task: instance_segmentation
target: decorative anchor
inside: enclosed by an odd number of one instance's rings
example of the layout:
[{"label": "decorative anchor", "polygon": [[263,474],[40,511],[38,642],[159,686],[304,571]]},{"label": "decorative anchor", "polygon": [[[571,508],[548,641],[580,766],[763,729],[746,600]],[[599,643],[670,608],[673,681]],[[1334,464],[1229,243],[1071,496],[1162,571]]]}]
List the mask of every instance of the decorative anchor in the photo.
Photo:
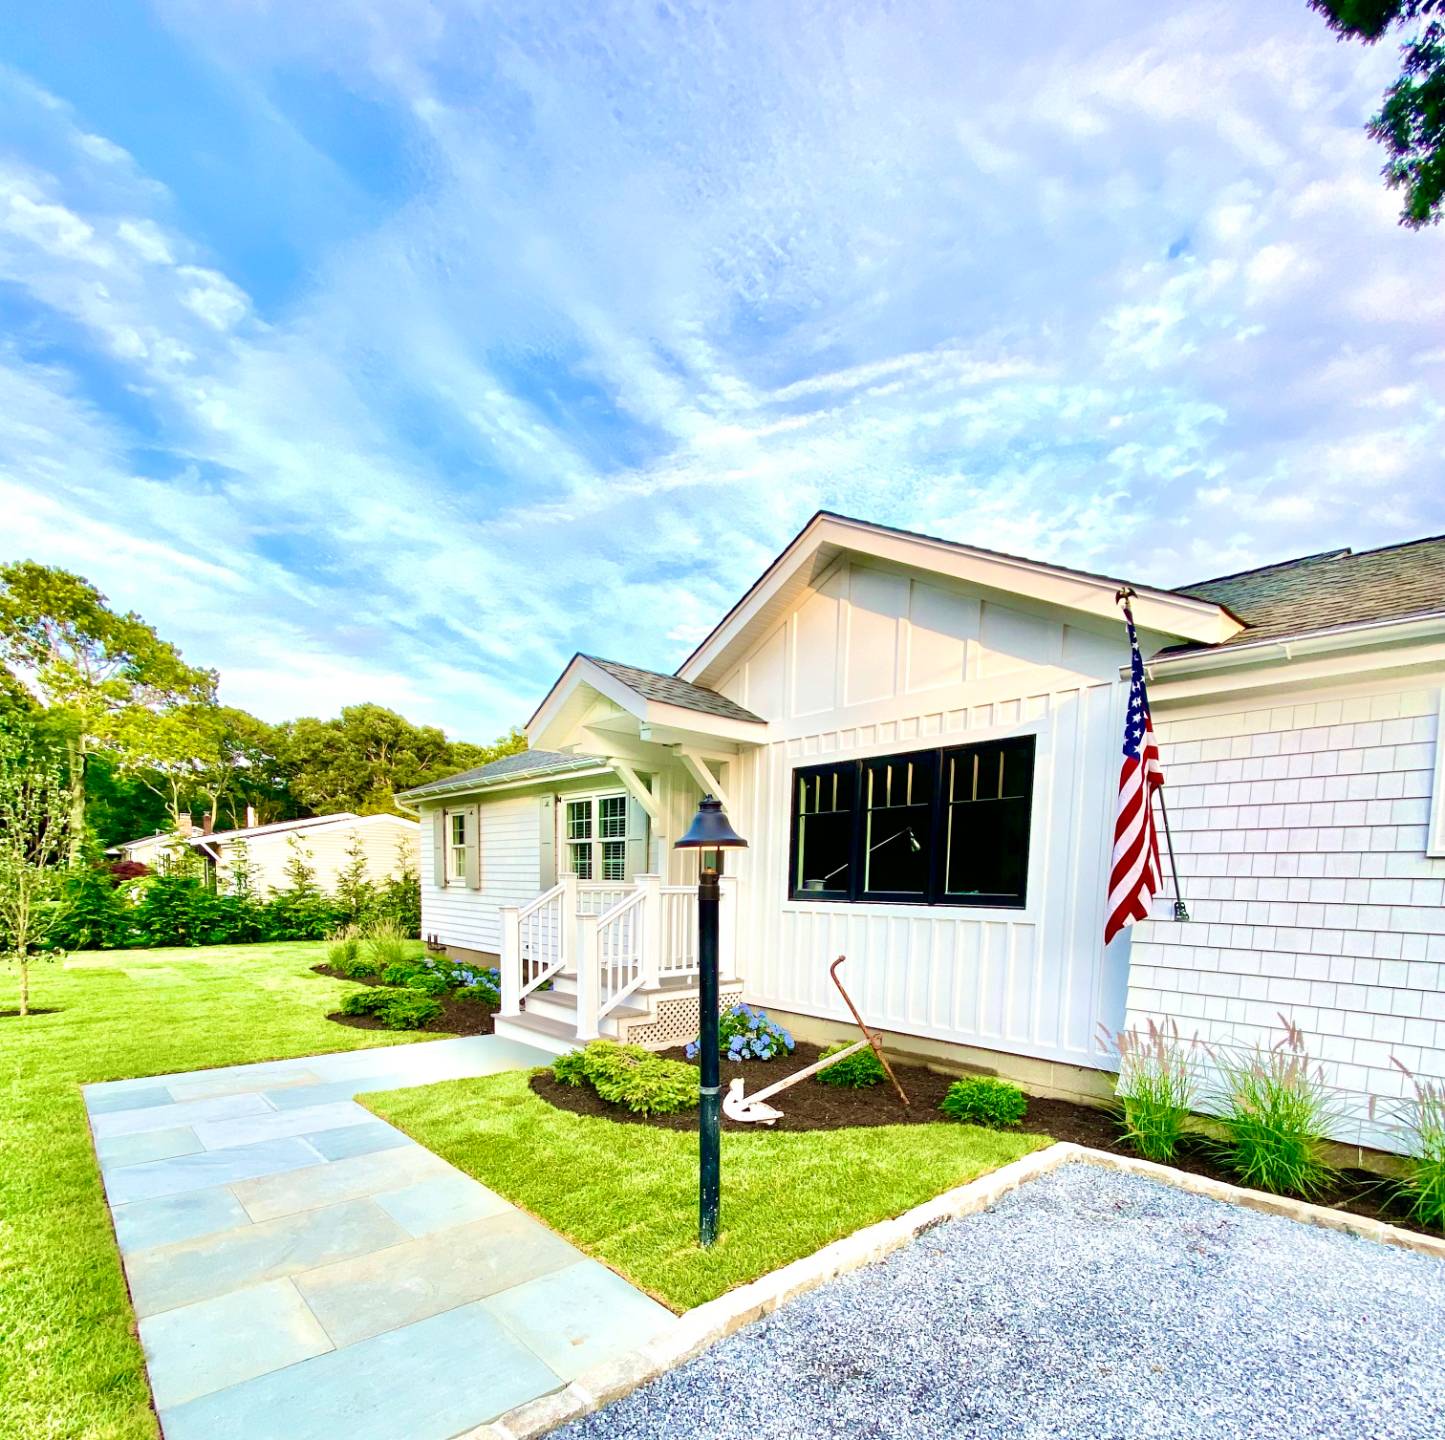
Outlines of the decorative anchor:
[{"label": "decorative anchor", "polygon": [[836,972],[847,957],[841,955],[829,968],[830,977],[846,1004],[863,1038],[840,1050],[749,1096],[744,1095],[745,1081],[740,1077],[732,1080],[723,1101],[723,1112],[730,1119],[740,1123],[758,1123],[772,1126],[784,1113],[766,1103],[769,1098],[834,1064],[868,1047],[872,1048],[905,1108],[911,1103],[887,1061],[877,1036],[869,1031]]}]

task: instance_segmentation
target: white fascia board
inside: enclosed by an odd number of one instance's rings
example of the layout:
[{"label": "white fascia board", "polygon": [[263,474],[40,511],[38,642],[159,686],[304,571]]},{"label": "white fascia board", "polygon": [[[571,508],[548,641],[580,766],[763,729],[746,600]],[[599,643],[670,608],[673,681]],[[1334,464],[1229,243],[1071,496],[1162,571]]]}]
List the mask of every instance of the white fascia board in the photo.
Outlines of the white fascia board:
[{"label": "white fascia board", "polygon": [[657,701],[647,701],[643,738],[655,737],[656,743],[673,744],[688,737],[705,737],[754,745],[762,744],[768,739],[768,724],[761,721],[745,721]]},{"label": "white fascia board", "polygon": [[569,663],[527,723],[525,730],[530,747],[540,749],[554,748],[540,743],[549,726],[557,720],[580,686],[584,684],[642,721],[646,718],[647,700],[583,655],[576,655]]},{"label": "white fascia board", "polygon": [[521,776],[511,781],[488,783],[469,782],[454,789],[434,793],[417,799],[415,803],[419,809],[446,805],[460,799],[485,800],[496,794],[554,786],[575,780],[616,774],[611,765],[600,759],[595,766]]},{"label": "white fascia board", "polygon": [[1255,691],[1276,685],[1341,683],[1379,673],[1437,669],[1445,665],[1445,613],[1400,621],[1374,622],[1226,647],[1222,649],[1164,657],[1146,662],[1151,701],[1158,704],[1180,703],[1232,692]]},{"label": "white fascia board", "polygon": [[[819,548],[828,545],[1005,594],[1025,595],[1047,604],[1117,623],[1121,614],[1115,598],[1120,583],[1029,560],[986,552],[940,540],[901,534],[838,517],[821,516],[808,526],[678,671],[680,678],[694,681],[714,665],[731,643]],[[1245,626],[1219,604],[1143,586],[1134,586],[1133,612],[1139,628],[1207,644],[1217,644],[1239,633]]]}]

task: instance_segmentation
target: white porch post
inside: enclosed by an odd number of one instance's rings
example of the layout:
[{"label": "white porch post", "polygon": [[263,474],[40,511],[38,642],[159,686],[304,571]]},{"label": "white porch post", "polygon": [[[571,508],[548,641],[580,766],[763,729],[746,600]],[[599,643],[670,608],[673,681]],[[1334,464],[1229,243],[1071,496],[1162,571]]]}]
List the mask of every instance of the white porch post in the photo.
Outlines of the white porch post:
[{"label": "white porch post", "polygon": [[738,876],[725,874],[719,877],[719,970],[722,977],[729,979],[737,979]]},{"label": "white porch post", "polygon": [[599,1037],[598,1011],[600,1003],[600,974],[597,939],[598,916],[593,914],[576,915],[577,959],[577,1013],[576,1032],[578,1040],[585,1042]]},{"label": "white porch post", "polygon": [[570,871],[564,872],[560,882],[563,888],[560,913],[558,943],[558,961],[562,972],[570,972],[575,969],[577,956],[576,923],[579,910],[579,883],[576,874]]},{"label": "white porch post", "polygon": [[500,1013],[504,1016],[520,1015],[522,978],[519,906],[502,906],[499,910],[501,925],[500,978]]},{"label": "white porch post", "polygon": [[665,939],[663,928],[664,910],[661,888],[663,879],[660,874],[645,874],[635,877],[636,888],[643,894],[640,906],[642,926],[641,987],[644,991],[659,988],[661,981],[661,964]]}]

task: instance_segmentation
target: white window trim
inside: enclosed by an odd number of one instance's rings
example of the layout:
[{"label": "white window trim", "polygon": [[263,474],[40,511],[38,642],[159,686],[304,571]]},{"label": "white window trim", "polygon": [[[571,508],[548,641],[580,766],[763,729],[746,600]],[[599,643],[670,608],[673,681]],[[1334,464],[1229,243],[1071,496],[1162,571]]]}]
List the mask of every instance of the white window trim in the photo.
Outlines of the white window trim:
[{"label": "white window trim", "polygon": [[[467,828],[471,818],[469,811],[465,808],[444,811],[445,853],[444,860],[446,888],[465,888],[467,883],[466,862],[467,840]],[[463,824],[463,842],[460,847],[453,840],[453,822],[460,819]],[[456,864],[460,849],[460,865]]]},{"label": "white window trim", "polygon": [[1445,687],[1441,688],[1438,699],[1438,719],[1431,793],[1431,804],[1425,851],[1427,858],[1445,858]]},{"label": "white window trim", "polygon": [[[580,882],[618,885],[625,884],[628,802],[626,790],[609,789],[564,795],[558,809],[558,844],[562,853],[562,869],[567,873],[576,873],[572,868],[573,849],[586,844],[591,850],[591,875],[585,878],[578,876]],[[601,833],[600,802],[607,799],[621,799],[623,803],[623,831],[621,835],[604,837]],[[570,806],[583,802],[590,803],[592,816],[591,835],[585,840],[574,840],[568,836],[568,817]],[[604,844],[613,842],[622,844],[623,876],[609,880],[604,876]]]}]

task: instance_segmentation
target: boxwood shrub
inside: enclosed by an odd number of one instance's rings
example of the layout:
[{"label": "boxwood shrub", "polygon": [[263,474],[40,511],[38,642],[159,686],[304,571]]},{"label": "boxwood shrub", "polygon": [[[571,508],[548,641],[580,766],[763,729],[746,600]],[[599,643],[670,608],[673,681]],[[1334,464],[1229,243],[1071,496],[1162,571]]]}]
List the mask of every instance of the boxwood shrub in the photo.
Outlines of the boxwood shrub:
[{"label": "boxwood shrub", "polygon": [[1027,1097],[1017,1085],[993,1077],[982,1076],[960,1079],[951,1085],[939,1107],[942,1112],[953,1119],[992,1128],[1002,1128],[1019,1124],[1027,1114]]},{"label": "boxwood shrub", "polygon": [[[867,1088],[878,1084],[886,1079],[886,1073],[874,1050],[869,1046],[817,1073],[815,1077],[820,1083],[846,1088]],[[820,1058],[826,1057],[846,1048],[849,1042],[839,1042],[826,1048]]]},{"label": "boxwood shrub", "polygon": [[558,1058],[552,1067],[552,1074],[559,1082],[574,1086],[589,1082],[600,1098],[640,1114],[671,1114],[698,1104],[698,1073],[694,1066],[660,1057],[640,1047],[607,1040],[590,1041],[584,1049]]}]

